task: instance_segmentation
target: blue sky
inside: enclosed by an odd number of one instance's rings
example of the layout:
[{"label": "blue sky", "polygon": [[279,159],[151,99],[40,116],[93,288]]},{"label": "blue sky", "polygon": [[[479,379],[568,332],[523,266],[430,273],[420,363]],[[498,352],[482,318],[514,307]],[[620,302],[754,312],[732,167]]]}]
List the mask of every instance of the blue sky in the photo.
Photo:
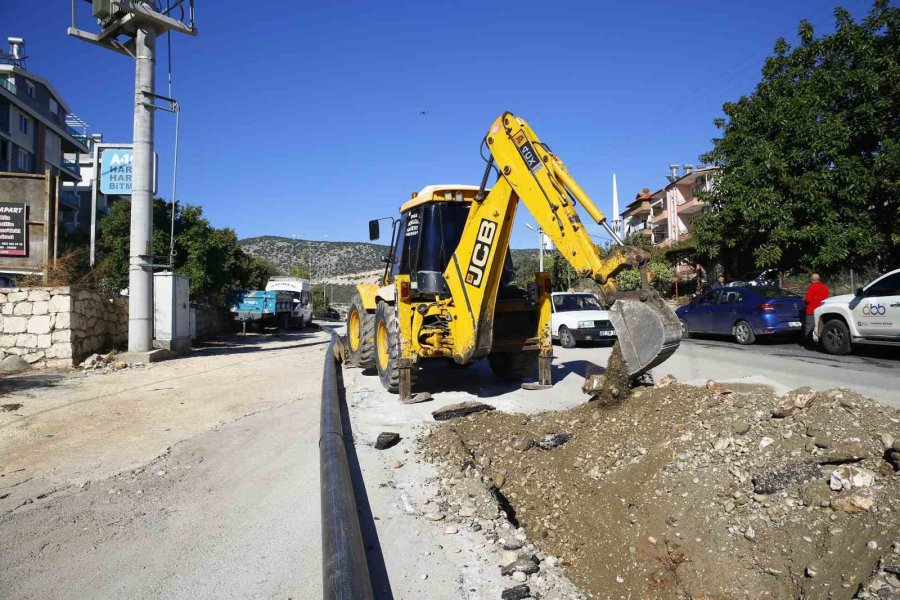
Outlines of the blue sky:
[{"label": "blue sky", "polygon": [[[178,199],[202,206],[214,225],[234,228],[240,237],[280,235],[309,239],[366,240],[368,219],[392,215],[411,192],[431,183],[479,183],[483,168],[478,146],[492,120],[506,109],[524,117],[564,161],[586,191],[611,215],[611,173],[617,173],[620,202],[624,206],[642,187],[661,188],[669,162],[698,164],[698,156],[710,148],[722,103],[753,91],[764,58],[780,35],[793,43],[799,19],[808,18],[819,33],[833,30],[833,6],[842,5],[859,18],[871,7],[869,0],[761,0],[751,4],[713,1],[554,2],[301,2],[269,3],[196,0],[199,36],[172,35],[174,95],[182,104]],[[71,15],[69,1],[0,0],[0,37],[25,36],[29,70],[50,80],[71,108],[110,142],[130,142],[134,68],[131,59],[65,36]],[[160,195],[170,197],[174,119],[160,112],[156,139],[160,162]],[[511,244],[516,248],[536,245],[535,236],[523,226],[531,219],[521,211]],[[158,92],[166,93],[165,38],[159,40]],[[80,27],[95,30],[87,4],[80,1]]]}]

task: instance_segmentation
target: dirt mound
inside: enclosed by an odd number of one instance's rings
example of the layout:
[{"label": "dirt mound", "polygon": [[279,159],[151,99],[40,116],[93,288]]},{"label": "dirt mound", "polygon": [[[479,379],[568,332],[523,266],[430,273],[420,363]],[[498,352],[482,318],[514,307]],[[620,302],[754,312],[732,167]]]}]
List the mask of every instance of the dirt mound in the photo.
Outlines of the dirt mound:
[{"label": "dirt mound", "polygon": [[527,416],[492,411],[437,425],[422,441],[425,455],[441,464],[445,484],[464,470],[475,470],[514,525],[521,527],[540,552],[553,558],[589,597],[825,598],[888,597],[889,590],[900,592],[900,535],[900,480],[889,459],[900,449],[900,412],[842,390],[777,398],[768,388],[690,387],[666,380],[656,387],[636,389],[626,403],[583,405],[570,410]]}]

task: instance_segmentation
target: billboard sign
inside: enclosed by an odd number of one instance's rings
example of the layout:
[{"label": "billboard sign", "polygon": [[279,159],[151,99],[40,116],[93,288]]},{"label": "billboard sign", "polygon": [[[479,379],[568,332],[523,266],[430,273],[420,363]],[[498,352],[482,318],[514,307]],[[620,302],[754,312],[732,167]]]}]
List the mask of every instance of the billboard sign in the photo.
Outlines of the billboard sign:
[{"label": "billboard sign", "polygon": [[133,150],[129,148],[108,148],[102,150],[100,158],[101,167],[100,184],[100,191],[105,194],[116,195],[132,195],[132,172]]},{"label": "billboard sign", "polygon": [[27,224],[26,220],[27,206],[24,202],[19,203],[13,202],[0,202],[0,255],[11,256],[27,256]]}]

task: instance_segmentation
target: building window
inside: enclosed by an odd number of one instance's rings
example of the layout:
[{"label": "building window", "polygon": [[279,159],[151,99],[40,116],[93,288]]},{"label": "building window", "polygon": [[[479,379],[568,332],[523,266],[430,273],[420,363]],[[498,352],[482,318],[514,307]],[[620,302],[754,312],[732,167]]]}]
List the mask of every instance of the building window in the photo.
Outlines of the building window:
[{"label": "building window", "polygon": [[6,89],[10,92],[14,94],[16,93],[15,77],[12,74],[4,76],[0,76],[0,85]]},{"label": "building window", "polygon": [[17,160],[17,166],[21,171],[26,172],[31,172],[32,168],[32,157],[30,153],[24,150],[19,149]]},{"label": "building window", "polygon": [[26,116],[19,114],[19,128],[20,132],[24,134],[28,134],[28,119]]},{"label": "building window", "polygon": [[55,99],[51,98],[49,100],[49,109],[51,113],[55,116],[58,116],[58,104]]},{"label": "building window", "polygon": [[36,94],[35,85],[30,81],[26,80],[26,91],[28,96],[32,98],[36,98]]}]

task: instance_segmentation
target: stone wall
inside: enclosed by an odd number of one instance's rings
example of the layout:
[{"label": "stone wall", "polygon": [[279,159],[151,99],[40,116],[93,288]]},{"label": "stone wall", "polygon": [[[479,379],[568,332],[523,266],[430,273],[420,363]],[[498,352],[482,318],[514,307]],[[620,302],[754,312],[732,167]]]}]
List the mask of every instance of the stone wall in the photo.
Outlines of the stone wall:
[{"label": "stone wall", "polygon": [[194,306],[196,318],[196,339],[201,341],[211,339],[216,337],[233,331],[233,316],[223,307],[200,304]]},{"label": "stone wall", "polygon": [[16,354],[35,368],[70,368],[94,352],[103,352],[126,346],[127,339],[127,298],[110,299],[95,291],[82,288],[67,287],[0,288],[0,359]]}]

